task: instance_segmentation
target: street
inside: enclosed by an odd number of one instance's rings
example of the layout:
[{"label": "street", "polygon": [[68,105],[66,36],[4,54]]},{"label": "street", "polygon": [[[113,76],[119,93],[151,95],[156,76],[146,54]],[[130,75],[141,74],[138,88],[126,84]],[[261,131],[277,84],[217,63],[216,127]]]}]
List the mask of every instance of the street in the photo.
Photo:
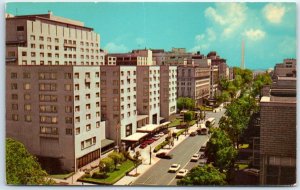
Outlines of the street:
[{"label": "street", "polygon": [[[172,164],[176,163],[181,165],[180,169],[184,168],[190,170],[200,162],[189,162],[193,154],[198,153],[200,147],[208,141],[208,136],[204,135],[198,135],[194,137],[189,137],[168,153],[173,154],[173,158],[171,160],[161,159],[153,166],[143,174],[135,181],[131,184],[136,186],[155,185],[166,185],[175,186],[177,182],[176,173],[168,173],[168,170],[171,165]],[[215,113],[211,112],[206,112],[206,119],[213,116],[216,120],[216,124],[217,126],[220,119],[224,114],[225,108],[220,111]],[[155,155],[153,153],[153,158]],[[144,151],[147,152],[149,151]]]},{"label": "street", "polygon": [[172,164],[177,163],[181,165],[181,168],[185,168],[187,165],[188,169],[190,169],[195,166],[196,166],[197,163],[190,163],[190,160],[193,154],[197,153],[202,145],[208,140],[208,136],[203,135],[196,135],[198,136],[188,138],[171,151],[170,150],[170,154],[173,154],[173,158],[170,160],[162,159],[159,161],[152,167],[136,180],[132,185],[142,186],[147,185],[173,185],[174,182],[176,186],[176,181],[174,180],[176,175],[176,173],[168,173],[168,170],[171,165]]}]

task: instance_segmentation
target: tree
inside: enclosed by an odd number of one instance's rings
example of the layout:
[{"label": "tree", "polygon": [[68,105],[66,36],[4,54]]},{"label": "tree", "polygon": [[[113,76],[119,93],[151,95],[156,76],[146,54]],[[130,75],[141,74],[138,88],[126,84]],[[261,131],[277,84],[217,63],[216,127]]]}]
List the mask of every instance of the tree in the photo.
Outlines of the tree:
[{"label": "tree", "polygon": [[177,109],[181,110],[180,111],[184,109],[185,105],[185,98],[183,97],[179,97],[177,100]]},{"label": "tree", "polygon": [[187,122],[189,126],[190,124],[190,123],[195,117],[195,112],[193,111],[189,111],[185,113],[184,116],[184,122]]},{"label": "tree", "polygon": [[228,170],[234,166],[234,162],[237,155],[237,150],[231,145],[232,146],[225,147],[221,149],[216,152],[216,156],[215,165],[221,170],[219,171]]},{"label": "tree", "polygon": [[198,166],[192,169],[191,170],[186,176],[177,182],[177,185],[183,186],[202,185],[225,185],[227,184],[225,180],[226,178],[225,174],[223,174],[211,165],[206,165],[202,167]]},{"label": "tree", "polygon": [[186,109],[193,110],[195,106],[195,102],[192,98],[184,97],[179,97],[177,100],[177,108],[180,110]]},{"label": "tree", "polygon": [[112,158],[108,157],[101,159],[99,163],[99,171],[105,173],[110,172],[114,170],[114,162]]},{"label": "tree", "polygon": [[40,165],[37,161],[36,157],[33,156],[28,152],[23,144],[10,138],[6,138],[6,178],[7,184],[20,185],[47,185],[54,184],[54,181],[49,179],[47,172],[42,169]]},{"label": "tree", "polygon": [[107,156],[110,158],[114,161],[115,169],[116,169],[118,164],[122,162],[122,157],[120,153],[114,151],[114,152],[111,153]]},{"label": "tree", "polygon": [[141,155],[139,151],[136,151],[134,156],[133,157],[136,169],[136,175],[137,173],[138,164],[140,163],[140,159],[139,158]]}]

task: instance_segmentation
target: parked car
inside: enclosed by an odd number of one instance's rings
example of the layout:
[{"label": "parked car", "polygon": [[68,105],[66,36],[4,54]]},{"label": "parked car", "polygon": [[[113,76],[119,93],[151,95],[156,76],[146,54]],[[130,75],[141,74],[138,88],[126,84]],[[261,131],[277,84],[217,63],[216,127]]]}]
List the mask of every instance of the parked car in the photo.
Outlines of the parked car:
[{"label": "parked car", "polygon": [[143,149],[146,148],[148,144],[144,142],[138,147]]},{"label": "parked car", "polygon": [[196,136],[198,134],[195,132],[191,132],[190,135],[192,137]]},{"label": "parked car", "polygon": [[199,164],[199,166],[203,167],[207,162],[207,159],[200,159]]},{"label": "parked car", "polygon": [[172,159],[173,157],[173,155],[172,154],[168,154],[165,152],[160,153],[156,154],[156,157],[166,159]]},{"label": "parked car", "polygon": [[196,161],[197,162],[199,160],[200,156],[199,154],[194,154],[191,159],[190,161]]},{"label": "parked car", "polygon": [[172,164],[168,171],[169,172],[174,172],[174,173],[178,171],[180,168],[180,164]]},{"label": "parked car", "polygon": [[155,135],[151,138],[157,140],[160,139],[161,136],[158,134]]},{"label": "parked car", "polygon": [[200,150],[198,151],[201,152],[205,152],[206,148],[206,146],[201,146]]},{"label": "parked car", "polygon": [[150,139],[145,140],[143,143],[147,143],[148,145],[152,144],[155,140],[150,138]]},{"label": "parked car", "polygon": [[205,158],[205,154],[200,154],[200,159],[201,159]]},{"label": "parked car", "polygon": [[161,132],[157,135],[159,135],[161,137],[168,133],[167,131],[167,133]]},{"label": "parked car", "polygon": [[180,169],[178,173],[176,174],[176,178],[181,178],[186,176],[188,172],[188,169]]}]

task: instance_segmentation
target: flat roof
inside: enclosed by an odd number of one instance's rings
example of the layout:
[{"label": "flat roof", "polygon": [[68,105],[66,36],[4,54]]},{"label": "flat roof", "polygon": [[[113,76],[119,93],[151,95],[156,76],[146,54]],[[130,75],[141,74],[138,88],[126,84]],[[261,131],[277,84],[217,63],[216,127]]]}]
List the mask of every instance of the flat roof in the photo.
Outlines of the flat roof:
[{"label": "flat roof", "polygon": [[114,141],[109,139],[104,139],[102,140],[101,141],[101,148],[102,148],[114,143]]},{"label": "flat roof", "polygon": [[137,127],[137,131],[140,131],[151,132],[160,127],[160,125],[154,124],[148,124],[142,127],[138,128]]},{"label": "flat roof", "polygon": [[124,138],[121,139],[124,141],[137,141],[144,137],[145,136],[149,134],[147,133],[143,133],[137,132],[133,134]]}]

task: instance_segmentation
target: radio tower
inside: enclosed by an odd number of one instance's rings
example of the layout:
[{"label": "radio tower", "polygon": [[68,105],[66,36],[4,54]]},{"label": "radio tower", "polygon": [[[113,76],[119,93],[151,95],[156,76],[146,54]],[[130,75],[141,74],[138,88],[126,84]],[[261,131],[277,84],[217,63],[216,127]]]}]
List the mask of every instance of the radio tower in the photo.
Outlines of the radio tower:
[{"label": "radio tower", "polygon": [[241,54],[241,63],[240,67],[241,69],[245,69],[244,56],[244,40],[242,40]]}]

